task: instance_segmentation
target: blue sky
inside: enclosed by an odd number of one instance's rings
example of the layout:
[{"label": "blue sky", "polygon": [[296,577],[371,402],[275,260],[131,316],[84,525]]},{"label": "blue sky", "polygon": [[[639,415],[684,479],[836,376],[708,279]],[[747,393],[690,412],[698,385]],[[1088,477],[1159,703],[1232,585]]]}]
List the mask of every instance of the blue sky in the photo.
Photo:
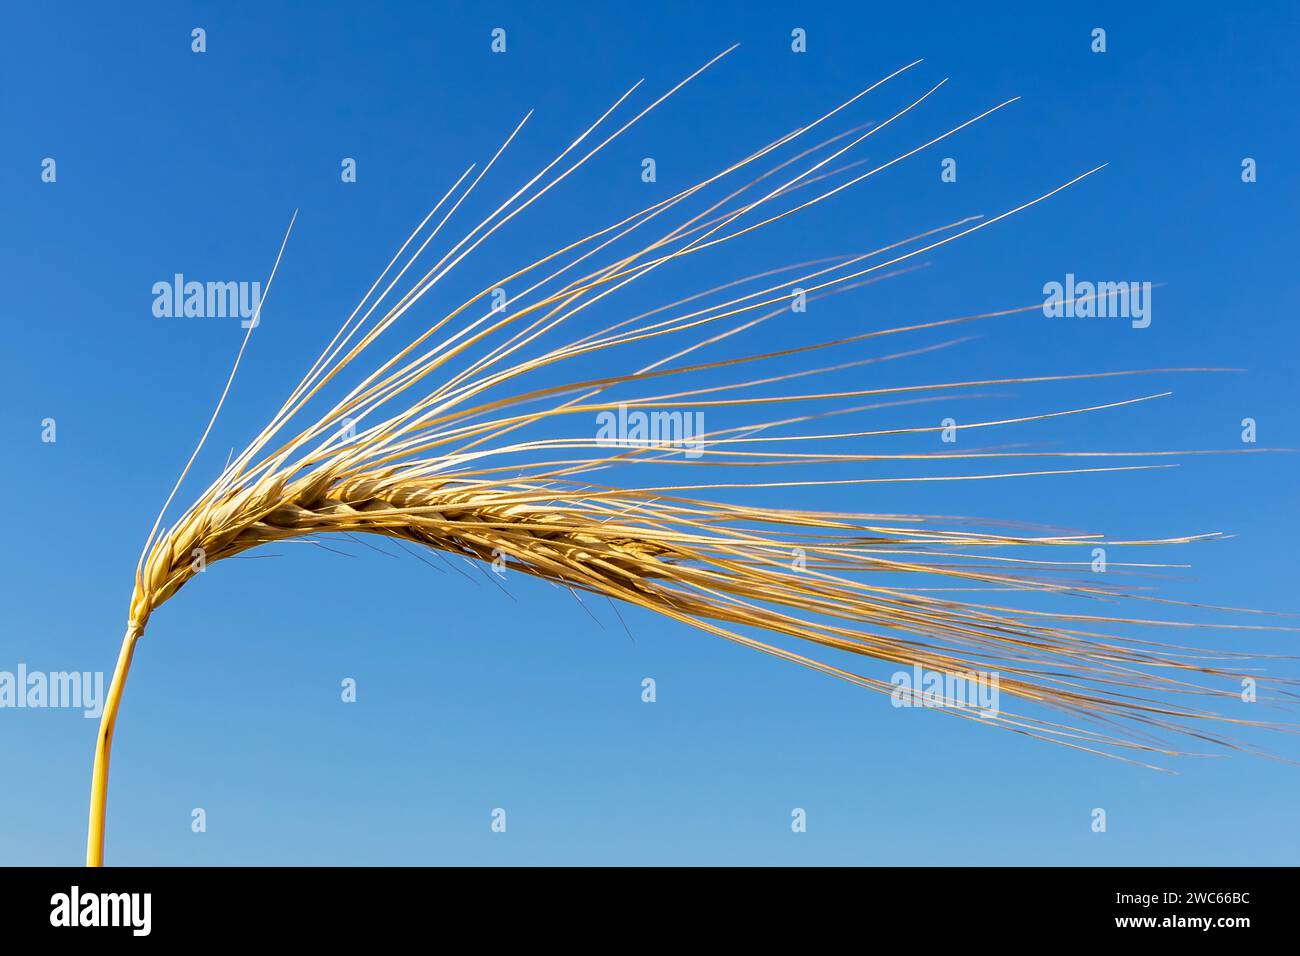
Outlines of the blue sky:
[{"label": "blue sky", "polygon": [[[927,268],[818,305],[807,317],[817,338],[1041,302],[1043,283],[1065,277],[1156,282],[1152,327],[1028,315],[980,324],[976,341],[838,380],[867,384],[1186,366],[1240,367],[1248,372],[1007,388],[952,414],[995,417],[1174,391],[1144,406],[1012,428],[988,443],[1091,450],[1240,448],[1241,419],[1256,419],[1260,446],[1300,448],[1294,372],[1295,123],[1297,12],[1282,2],[1217,12],[1170,4],[1000,4],[991,13],[967,4],[644,4],[625,10],[550,1],[536,4],[256,4],[10,5],[4,12],[0,86],[5,358],[0,384],[9,544],[0,554],[0,670],[109,670],[117,652],[138,546],[213,406],[242,333],[235,319],[154,318],[151,287],[174,276],[263,281],[293,209],[299,218],[248,358],[198,471],[206,479],[261,426],[413,226],[470,161],[484,161],[529,108],[536,114],[457,222],[475,223],[642,76],[644,104],[732,43],[741,45],[476,254],[466,273],[410,319],[425,320],[487,276],[698,180],[920,56],[926,62],[853,108],[842,125],[881,120],[946,76],[943,90],[855,155],[880,163],[1012,95],[1020,102],[795,220],[610,304],[604,321],[764,266],[864,250],[969,214],[995,215],[1102,163],[1108,168],[1043,204],[925,257]],[[917,711],[637,611],[590,604],[599,625],[563,591],[515,576],[498,588],[351,547],[353,558],[302,548],[275,560],[224,562],[156,614],[136,657],[114,752],[106,859],[117,864],[464,863],[1293,864],[1299,844],[1296,767],[1249,757],[1182,761],[1166,776]],[[1176,553],[1194,566],[1157,583],[1174,598],[1294,613],[1295,457],[1276,454],[1187,458],[1179,469],[956,484],[883,484],[809,494],[813,507],[984,516],[1144,537],[1222,530],[1233,537]],[[0,710],[0,864],[80,862],[95,724],[72,710]],[[1293,654],[1295,635],[1205,632],[1205,643]],[[758,337],[763,349],[808,340],[809,327],[785,322]],[[886,412],[877,427],[931,423],[936,408]],[[358,680],[358,703],[339,702],[342,677]],[[791,808],[807,809],[808,833],[790,832]],[[1092,807],[1107,808],[1108,832],[1090,830]],[[508,810],[507,833],[489,831],[494,807]],[[342,158],[357,160],[357,182],[340,182]],[[1258,182],[1242,183],[1242,158],[1257,160]],[[941,182],[941,159],[957,160],[957,182]],[[793,28],[807,30],[807,53],[790,51]],[[207,811],[207,833],[190,832],[194,807]],[[656,158],[657,183],[640,181],[645,156]],[[495,27],[506,29],[507,53],[489,51]],[[206,29],[207,52],[191,52],[192,28]],[[658,701],[641,703],[645,676],[657,680]],[[57,420],[57,443],[40,441],[44,418]],[[1095,27],[1106,29],[1107,52],[1090,52]],[[41,182],[43,158],[57,160],[57,181]]]}]

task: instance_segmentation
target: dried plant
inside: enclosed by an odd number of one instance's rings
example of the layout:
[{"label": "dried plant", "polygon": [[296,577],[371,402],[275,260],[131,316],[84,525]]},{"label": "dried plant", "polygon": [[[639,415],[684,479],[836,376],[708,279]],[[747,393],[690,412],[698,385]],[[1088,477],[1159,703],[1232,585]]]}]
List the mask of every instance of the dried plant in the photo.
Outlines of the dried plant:
[{"label": "dried plant", "polygon": [[[914,267],[918,256],[1003,220],[1097,171],[1093,170],[997,216],[962,219],[863,254],[786,266],[725,283],[554,346],[556,333],[629,284],[820,203],[1006,107],[1004,102],[881,165],[836,164],[845,154],[925,101],[941,83],[883,122],[855,127],[796,152],[790,148],[915,62],[703,181],[502,277],[427,327],[289,437],[289,427],[349,368],[469,254],[716,59],[600,140],[597,132],[640,84],[414,280],[406,275],[523,127],[526,116],[481,171],[468,168],[421,222],[265,428],[172,525],[162,520],[213,426],[211,421],[148,536],[138,565],[127,630],[102,717],[92,787],[87,863],[101,865],[108,766],[114,725],[134,649],[153,613],[205,566],[272,542],[377,534],[421,558],[425,549],[507,566],[572,589],[636,605],[746,646],[888,694],[892,685],[751,636],[753,632],[942,674],[997,671],[1003,693],[1062,715],[1062,722],[1003,710],[993,717],[956,706],[943,711],[1093,752],[1173,755],[1155,732],[1168,731],[1238,747],[1212,728],[1226,719],[1178,700],[1204,696],[1235,700],[1239,674],[1204,655],[1185,647],[1107,634],[1108,624],[1188,626],[1148,616],[1037,610],[959,596],[967,587],[1056,597],[1158,599],[1043,574],[1070,564],[1019,557],[1021,548],[1066,549],[1185,543],[1212,535],[1137,541],[1013,529],[981,530],[972,522],[915,515],[832,513],[710,500],[696,493],[910,480],[943,481],[1141,469],[1159,464],[1093,462],[1134,453],[1002,451],[895,455],[846,452],[873,436],[939,431],[938,427],[771,434],[830,417],[965,394],[990,386],[1144,374],[1124,371],[772,394],[778,383],[902,358],[923,349],[837,361],[821,369],[771,370],[781,360],[1042,307],[1030,307],[873,330],[837,340],[706,362],[689,356],[787,314],[796,289],[809,299],[836,294]],[[749,410],[761,419],[697,436],[698,460],[652,442],[609,445],[591,434],[589,423],[601,412],[700,410]],[[1081,458],[1056,468],[1015,468],[971,474],[781,480],[781,467],[938,459],[984,460],[1022,457]],[[669,354],[630,373],[546,384],[537,376],[599,352],[659,342]],[[601,483],[593,474],[649,463],[659,468],[777,470],[774,480],[687,481],[646,487]],[[966,430],[1116,408],[1157,397],[1150,395],[1004,420],[966,423]],[[624,248],[691,203],[704,205],[639,248]],[[564,427],[578,422],[569,437],[532,437],[535,425]],[[952,591],[919,585],[935,576],[961,586]]]}]

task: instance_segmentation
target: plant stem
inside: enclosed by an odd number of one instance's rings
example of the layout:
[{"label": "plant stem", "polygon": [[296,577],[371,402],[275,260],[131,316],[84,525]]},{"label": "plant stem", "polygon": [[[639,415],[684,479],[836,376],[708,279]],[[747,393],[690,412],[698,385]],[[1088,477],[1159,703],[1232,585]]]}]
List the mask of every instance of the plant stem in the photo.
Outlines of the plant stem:
[{"label": "plant stem", "polygon": [[140,626],[132,625],[127,629],[111,681],[100,723],[94,759],[87,840],[86,866],[99,867],[103,865],[103,855],[109,763],[115,722],[123,690],[130,667],[136,642],[144,631]]}]

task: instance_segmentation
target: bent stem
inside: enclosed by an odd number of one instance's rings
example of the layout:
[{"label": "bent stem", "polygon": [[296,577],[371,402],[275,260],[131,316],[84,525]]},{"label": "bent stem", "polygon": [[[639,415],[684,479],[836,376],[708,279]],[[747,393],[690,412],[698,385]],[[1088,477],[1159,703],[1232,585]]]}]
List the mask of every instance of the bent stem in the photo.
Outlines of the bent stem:
[{"label": "bent stem", "polygon": [[123,690],[130,667],[136,642],[143,633],[142,626],[132,624],[127,629],[111,681],[100,723],[94,759],[87,839],[86,866],[100,868],[103,864],[103,855],[109,763],[116,718]]}]

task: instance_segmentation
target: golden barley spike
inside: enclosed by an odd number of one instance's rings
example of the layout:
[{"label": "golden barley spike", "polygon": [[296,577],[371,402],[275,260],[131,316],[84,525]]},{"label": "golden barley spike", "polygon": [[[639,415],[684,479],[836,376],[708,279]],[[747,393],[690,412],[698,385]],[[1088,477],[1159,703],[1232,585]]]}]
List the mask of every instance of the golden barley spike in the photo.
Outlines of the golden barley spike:
[{"label": "golden barley spike", "polygon": [[[1238,747],[1208,728],[1212,720],[1253,727],[1171,699],[1234,696],[1197,681],[1236,675],[1188,647],[1107,635],[1106,624],[1185,625],[1149,617],[1048,612],[971,599],[968,589],[1155,601],[1111,586],[1065,582],[1042,573],[1070,565],[997,553],[1000,549],[1176,544],[1214,535],[1139,542],[1014,529],[980,531],[961,519],[819,512],[708,500],[696,492],[900,481],[976,480],[1165,467],[1156,453],[995,451],[898,455],[846,453],[844,441],[939,429],[905,428],[772,435],[781,428],[1002,385],[1138,375],[1139,371],[977,380],[771,395],[772,385],[955,345],[960,339],[792,372],[769,369],[781,359],[979,321],[1028,308],[884,328],[837,340],[713,361],[687,357],[789,312],[794,288],[813,300],[916,268],[922,254],[999,222],[1097,171],[1092,170],[997,216],[963,218],[869,252],[775,268],[724,283],[555,346],[553,332],[637,279],[809,208],[1008,106],[1004,102],[881,165],[836,164],[840,157],[935,94],[942,82],[883,122],[850,128],[776,162],[781,152],[914,63],[895,71],[806,126],[793,130],[706,179],[495,281],[422,331],[290,438],[286,429],[323,390],[476,248],[721,56],[725,51],[591,147],[584,145],[641,84],[634,85],[566,149],[440,256],[392,302],[394,291],[524,126],[526,115],[480,172],[469,167],[420,222],[271,421],[168,528],[161,522],[219,413],[258,317],[254,315],[214,414],[147,538],[138,563],[127,628],[108,693],[96,746],[86,862],[102,865],[110,749],[131,658],[152,614],[196,574],[196,554],[206,565],[276,541],[365,533],[509,567],[565,586],[637,605],[749,647],[888,694],[889,684],[748,636],[747,629],[945,675],[997,671],[1001,692],[1065,714],[1075,725],[1008,712],[945,711],[1084,750],[1172,754],[1151,732],[1171,731]],[[580,424],[601,416],[744,407],[761,416],[770,404],[778,415],[691,436],[689,456],[644,439],[609,443]],[[965,474],[781,480],[781,467],[931,459],[994,459],[1069,458],[1053,469],[1011,464]],[[589,354],[663,340],[667,354],[635,371],[553,385],[528,377]],[[681,483],[644,487],[596,480],[645,463],[686,469]],[[974,429],[1112,409],[1161,397],[1163,393],[962,425]],[[697,199],[706,206],[631,250],[626,242]],[[728,468],[726,481],[698,482],[693,468]],[[560,429],[555,438],[520,437],[538,423]],[[504,287],[514,294],[477,314],[471,312]],[[949,580],[955,591],[921,587],[923,575]],[[753,468],[778,469],[772,480],[746,479]],[[724,186],[742,172],[752,177],[735,188]],[[720,383],[722,369],[748,377]],[[1144,458],[1134,465],[1093,461]],[[612,398],[625,387],[643,394]]]}]

